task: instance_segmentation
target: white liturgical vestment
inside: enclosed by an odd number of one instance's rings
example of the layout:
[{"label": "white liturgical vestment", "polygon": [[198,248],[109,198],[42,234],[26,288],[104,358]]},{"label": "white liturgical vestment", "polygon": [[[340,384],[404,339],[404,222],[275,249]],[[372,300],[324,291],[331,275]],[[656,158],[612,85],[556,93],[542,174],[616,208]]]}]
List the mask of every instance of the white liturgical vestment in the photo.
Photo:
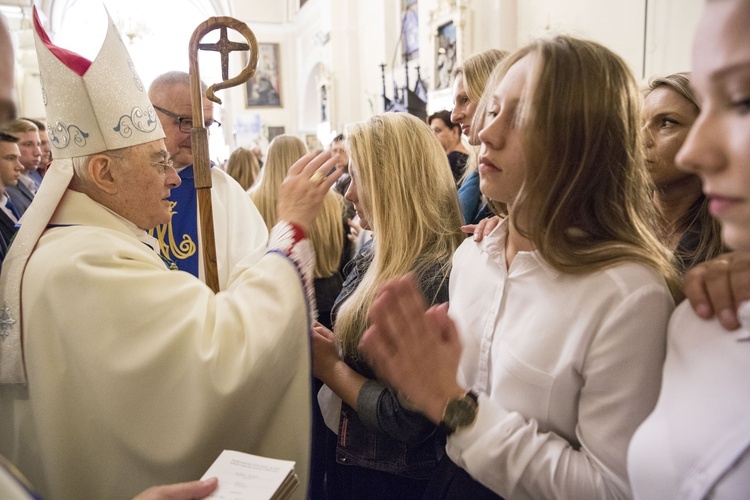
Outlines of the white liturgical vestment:
[{"label": "white liturgical vestment", "polygon": [[29,260],[22,282],[23,342],[28,386],[0,386],[0,452],[17,465],[46,499],[129,498],[150,486],[198,479],[224,448],[295,461],[301,481],[295,497],[305,497],[309,456],[310,416],[309,311],[298,267],[282,252],[270,251],[258,259],[254,254],[239,263],[225,291],[216,294],[193,276],[180,271],[170,271],[155,251],[140,240],[123,220],[83,194],[68,190]]}]

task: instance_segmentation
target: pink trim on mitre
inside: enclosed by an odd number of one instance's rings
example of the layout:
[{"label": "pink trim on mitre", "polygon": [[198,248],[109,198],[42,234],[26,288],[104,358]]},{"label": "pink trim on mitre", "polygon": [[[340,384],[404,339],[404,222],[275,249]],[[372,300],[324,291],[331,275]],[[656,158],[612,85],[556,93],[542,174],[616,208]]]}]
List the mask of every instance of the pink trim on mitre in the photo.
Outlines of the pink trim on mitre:
[{"label": "pink trim on mitre", "polygon": [[36,6],[34,6],[33,11],[34,26],[37,34],[44,45],[65,65],[81,77],[86,73],[92,63],[91,61],[69,50],[53,45],[48,35],[43,28],[39,19]]}]

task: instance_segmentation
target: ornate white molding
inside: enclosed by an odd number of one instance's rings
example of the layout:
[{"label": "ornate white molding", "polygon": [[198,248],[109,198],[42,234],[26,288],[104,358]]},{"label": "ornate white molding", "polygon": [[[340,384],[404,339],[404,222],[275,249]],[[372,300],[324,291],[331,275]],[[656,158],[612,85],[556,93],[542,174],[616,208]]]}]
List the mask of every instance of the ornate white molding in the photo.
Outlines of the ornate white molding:
[{"label": "ornate white molding", "polygon": [[[428,12],[428,24],[430,32],[429,54],[427,58],[428,64],[423,66],[423,74],[428,80],[430,90],[429,99],[444,94],[441,89],[435,90],[438,70],[437,63],[438,39],[439,29],[449,23],[453,23],[455,30],[455,63],[460,63],[472,49],[466,35],[471,30],[468,9],[468,0],[439,0],[436,6]],[[420,58],[425,61],[424,57]]]}]

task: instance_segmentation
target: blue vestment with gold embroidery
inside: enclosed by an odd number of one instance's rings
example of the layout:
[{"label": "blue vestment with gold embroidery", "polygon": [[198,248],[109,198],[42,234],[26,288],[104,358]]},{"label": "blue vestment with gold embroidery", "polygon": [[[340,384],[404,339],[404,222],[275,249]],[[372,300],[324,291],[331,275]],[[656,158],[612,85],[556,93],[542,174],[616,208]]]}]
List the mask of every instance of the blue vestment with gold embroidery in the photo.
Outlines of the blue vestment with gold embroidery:
[{"label": "blue vestment with gold embroidery", "polygon": [[162,256],[174,262],[179,270],[188,272],[197,277],[199,276],[199,256],[197,251],[198,231],[197,195],[194,182],[194,172],[192,164],[179,172],[181,183],[179,187],[172,189],[170,199],[170,210],[172,214],[171,222],[158,227],[148,232],[158,239]]}]

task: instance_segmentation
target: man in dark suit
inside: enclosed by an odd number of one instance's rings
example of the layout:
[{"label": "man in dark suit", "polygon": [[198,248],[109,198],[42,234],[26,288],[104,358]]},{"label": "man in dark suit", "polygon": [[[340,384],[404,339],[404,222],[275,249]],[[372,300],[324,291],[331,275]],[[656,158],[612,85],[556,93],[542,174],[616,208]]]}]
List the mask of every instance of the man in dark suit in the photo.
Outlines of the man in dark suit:
[{"label": "man in dark suit", "polygon": [[7,195],[6,191],[8,187],[16,186],[21,174],[24,169],[20,160],[21,154],[17,144],[18,139],[11,135],[0,132],[0,236],[3,240],[0,247],[7,246],[15,232],[15,225],[20,217],[20,214],[17,208]]},{"label": "man in dark suit", "polygon": [[6,133],[17,138],[21,156],[20,160],[24,170],[15,186],[6,186],[6,193],[22,216],[33,200],[37,186],[29,174],[40,166],[42,154],[40,137],[36,125],[26,119],[16,119],[4,125],[1,130]]}]

